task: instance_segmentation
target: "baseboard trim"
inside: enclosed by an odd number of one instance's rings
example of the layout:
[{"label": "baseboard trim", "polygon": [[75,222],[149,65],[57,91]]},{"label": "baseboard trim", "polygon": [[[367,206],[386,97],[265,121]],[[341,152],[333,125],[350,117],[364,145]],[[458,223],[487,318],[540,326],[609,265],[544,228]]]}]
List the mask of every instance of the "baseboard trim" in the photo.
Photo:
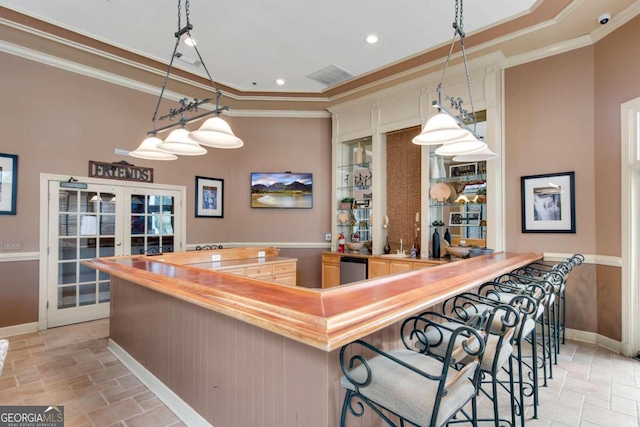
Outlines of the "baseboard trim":
[{"label": "baseboard trim", "polygon": [[595,344],[608,349],[619,354],[621,353],[621,347],[622,343],[608,337],[592,332],[583,331],[566,328],[566,335],[567,339],[585,342]]},{"label": "baseboard trim", "polygon": [[30,333],[38,331],[38,322],[33,322],[29,323],[22,324],[9,326],[0,328],[0,338],[8,337]]},{"label": "baseboard trim", "polygon": [[109,351],[117,358],[152,392],[184,422],[188,426],[200,427],[212,425],[183,400],[142,365],[120,346],[111,339],[109,339],[108,346]]}]

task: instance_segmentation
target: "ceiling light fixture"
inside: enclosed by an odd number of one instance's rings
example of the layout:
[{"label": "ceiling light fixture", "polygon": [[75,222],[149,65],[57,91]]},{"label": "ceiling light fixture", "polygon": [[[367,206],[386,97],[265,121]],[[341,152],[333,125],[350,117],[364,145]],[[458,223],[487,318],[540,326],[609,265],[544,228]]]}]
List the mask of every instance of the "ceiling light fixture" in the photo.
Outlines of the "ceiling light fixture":
[{"label": "ceiling light fixture", "polygon": [[281,86],[286,84],[284,83],[286,83],[284,79],[276,79],[275,82],[276,84]]},{"label": "ceiling light fixture", "polygon": [[365,42],[369,44],[373,44],[377,43],[379,39],[377,35],[373,34],[369,35],[365,38]]},{"label": "ceiling light fixture", "polygon": [[[185,9],[186,25],[181,28],[182,1],[178,0],[178,31],[174,33],[176,41],[152,119],[153,129],[147,132],[148,137],[133,151],[128,154],[134,157],[153,160],[173,160],[179,155],[193,156],[206,154],[207,150],[200,145],[218,148],[238,148],[244,145],[243,141],[235,136],[229,125],[220,117],[220,113],[230,109],[226,106],[220,107],[219,103],[222,93],[213,80],[190,32],[194,28],[189,19],[189,0],[185,0]],[[197,62],[201,64],[208,77],[215,95],[215,110],[187,118],[186,113],[198,112],[198,107],[213,100],[209,97],[203,100],[184,98],[179,101],[180,107],[170,109],[168,114],[158,118],[158,110],[163,97],[175,58],[181,58],[185,56],[177,51],[183,35],[185,43],[193,47],[198,57]],[[190,132],[184,128],[185,124],[199,120],[212,114],[216,116],[209,119],[196,131]],[[179,121],[157,129],[157,120],[172,119],[177,117]],[[164,141],[158,138],[156,134],[178,127],[172,131]]]},{"label": "ceiling light fixture", "polygon": [[[413,138],[412,142],[419,145],[442,145],[434,151],[439,156],[455,156],[454,161],[465,155],[475,155],[476,161],[487,160],[497,157],[488,147],[476,131],[477,120],[473,105],[468,66],[464,42],[465,34],[463,28],[463,0],[455,0],[455,19],[453,23],[454,33],[449,53],[446,60],[441,80],[437,87],[438,100],[433,102],[432,106],[438,109],[437,113],[428,120],[420,134]],[[462,107],[463,101],[460,97],[453,97],[445,94],[445,99],[450,102],[451,108],[457,111],[455,115],[442,106],[442,86],[453,51],[457,37],[459,37],[471,110],[471,113]]]}]

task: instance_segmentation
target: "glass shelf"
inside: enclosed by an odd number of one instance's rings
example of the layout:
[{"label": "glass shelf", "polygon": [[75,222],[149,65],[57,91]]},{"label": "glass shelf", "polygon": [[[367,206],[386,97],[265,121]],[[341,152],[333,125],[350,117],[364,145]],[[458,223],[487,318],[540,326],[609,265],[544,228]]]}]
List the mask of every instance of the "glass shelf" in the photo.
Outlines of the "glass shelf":
[{"label": "glass shelf", "polygon": [[338,167],[339,170],[343,170],[350,171],[354,169],[370,169],[371,167],[371,162],[366,162],[364,163],[359,163],[343,165]]},{"label": "glass shelf", "polygon": [[435,202],[437,203],[432,203],[428,206],[431,207],[435,208],[446,207],[464,207],[481,206],[485,206],[487,202],[480,202],[482,203],[477,202],[473,203],[459,203],[449,202],[445,203],[441,202]]},{"label": "glass shelf", "polygon": [[365,185],[367,186],[354,186],[338,187],[337,190],[342,191],[364,190],[368,190],[371,189],[371,186],[369,185]]},{"label": "glass shelf", "polygon": [[482,174],[468,175],[456,177],[449,177],[441,178],[429,179],[429,182],[434,183],[447,182],[445,183],[457,182],[461,182],[468,183],[477,181],[479,182],[486,181],[486,174]]}]

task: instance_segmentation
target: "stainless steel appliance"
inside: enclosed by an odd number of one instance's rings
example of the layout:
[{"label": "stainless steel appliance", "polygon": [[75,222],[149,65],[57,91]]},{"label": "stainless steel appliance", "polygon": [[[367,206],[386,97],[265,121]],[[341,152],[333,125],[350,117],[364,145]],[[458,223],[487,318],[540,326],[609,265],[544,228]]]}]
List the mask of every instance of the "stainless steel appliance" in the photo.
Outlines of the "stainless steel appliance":
[{"label": "stainless steel appliance", "polygon": [[340,259],[340,285],[368,279],[368,259],[356,257],[342,256]]}]

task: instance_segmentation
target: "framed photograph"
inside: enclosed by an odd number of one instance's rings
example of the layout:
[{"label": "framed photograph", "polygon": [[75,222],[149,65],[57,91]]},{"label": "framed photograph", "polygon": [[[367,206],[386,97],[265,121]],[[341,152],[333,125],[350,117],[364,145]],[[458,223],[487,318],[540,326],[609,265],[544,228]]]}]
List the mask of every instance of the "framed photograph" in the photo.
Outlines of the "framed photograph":
[{"label": "framed photograph", "polygon": [[251,208],[258,208],[299,209],[309,209],[313,207],[313,196],[312,173],[293,173],[289,172],[281,173],[261,173],[253,172],[251,175]]},{"label": "framed photograph", "polygon": [[0,153],[0,215],[16,215],[17,178],[17,169],[18,155],[13,155]]},{"label": "framed photograph", "polygon": [[224,188],[224,179],[196,176],[195,213],[195,217],[206,217],[223,218]]},{"label": "framed photograph", "polygon": [[467,163],[465,164],[461,164],[451,165],[449,168],[449,176],[453,178],[454,177],[460,177],[464,176],[475,175],[478,173],[477,168],[477,163]]},{"label": "framed photograph", "polygon": [[479,226],[481,219],[481,212],[450,212],[449,226],[456,227]]},{"label": "framed photograph", "polygon": [[575,216],[575,172],[570,172],[528,176],[521,177],[522,230],[523,233],[576,233]]}]

